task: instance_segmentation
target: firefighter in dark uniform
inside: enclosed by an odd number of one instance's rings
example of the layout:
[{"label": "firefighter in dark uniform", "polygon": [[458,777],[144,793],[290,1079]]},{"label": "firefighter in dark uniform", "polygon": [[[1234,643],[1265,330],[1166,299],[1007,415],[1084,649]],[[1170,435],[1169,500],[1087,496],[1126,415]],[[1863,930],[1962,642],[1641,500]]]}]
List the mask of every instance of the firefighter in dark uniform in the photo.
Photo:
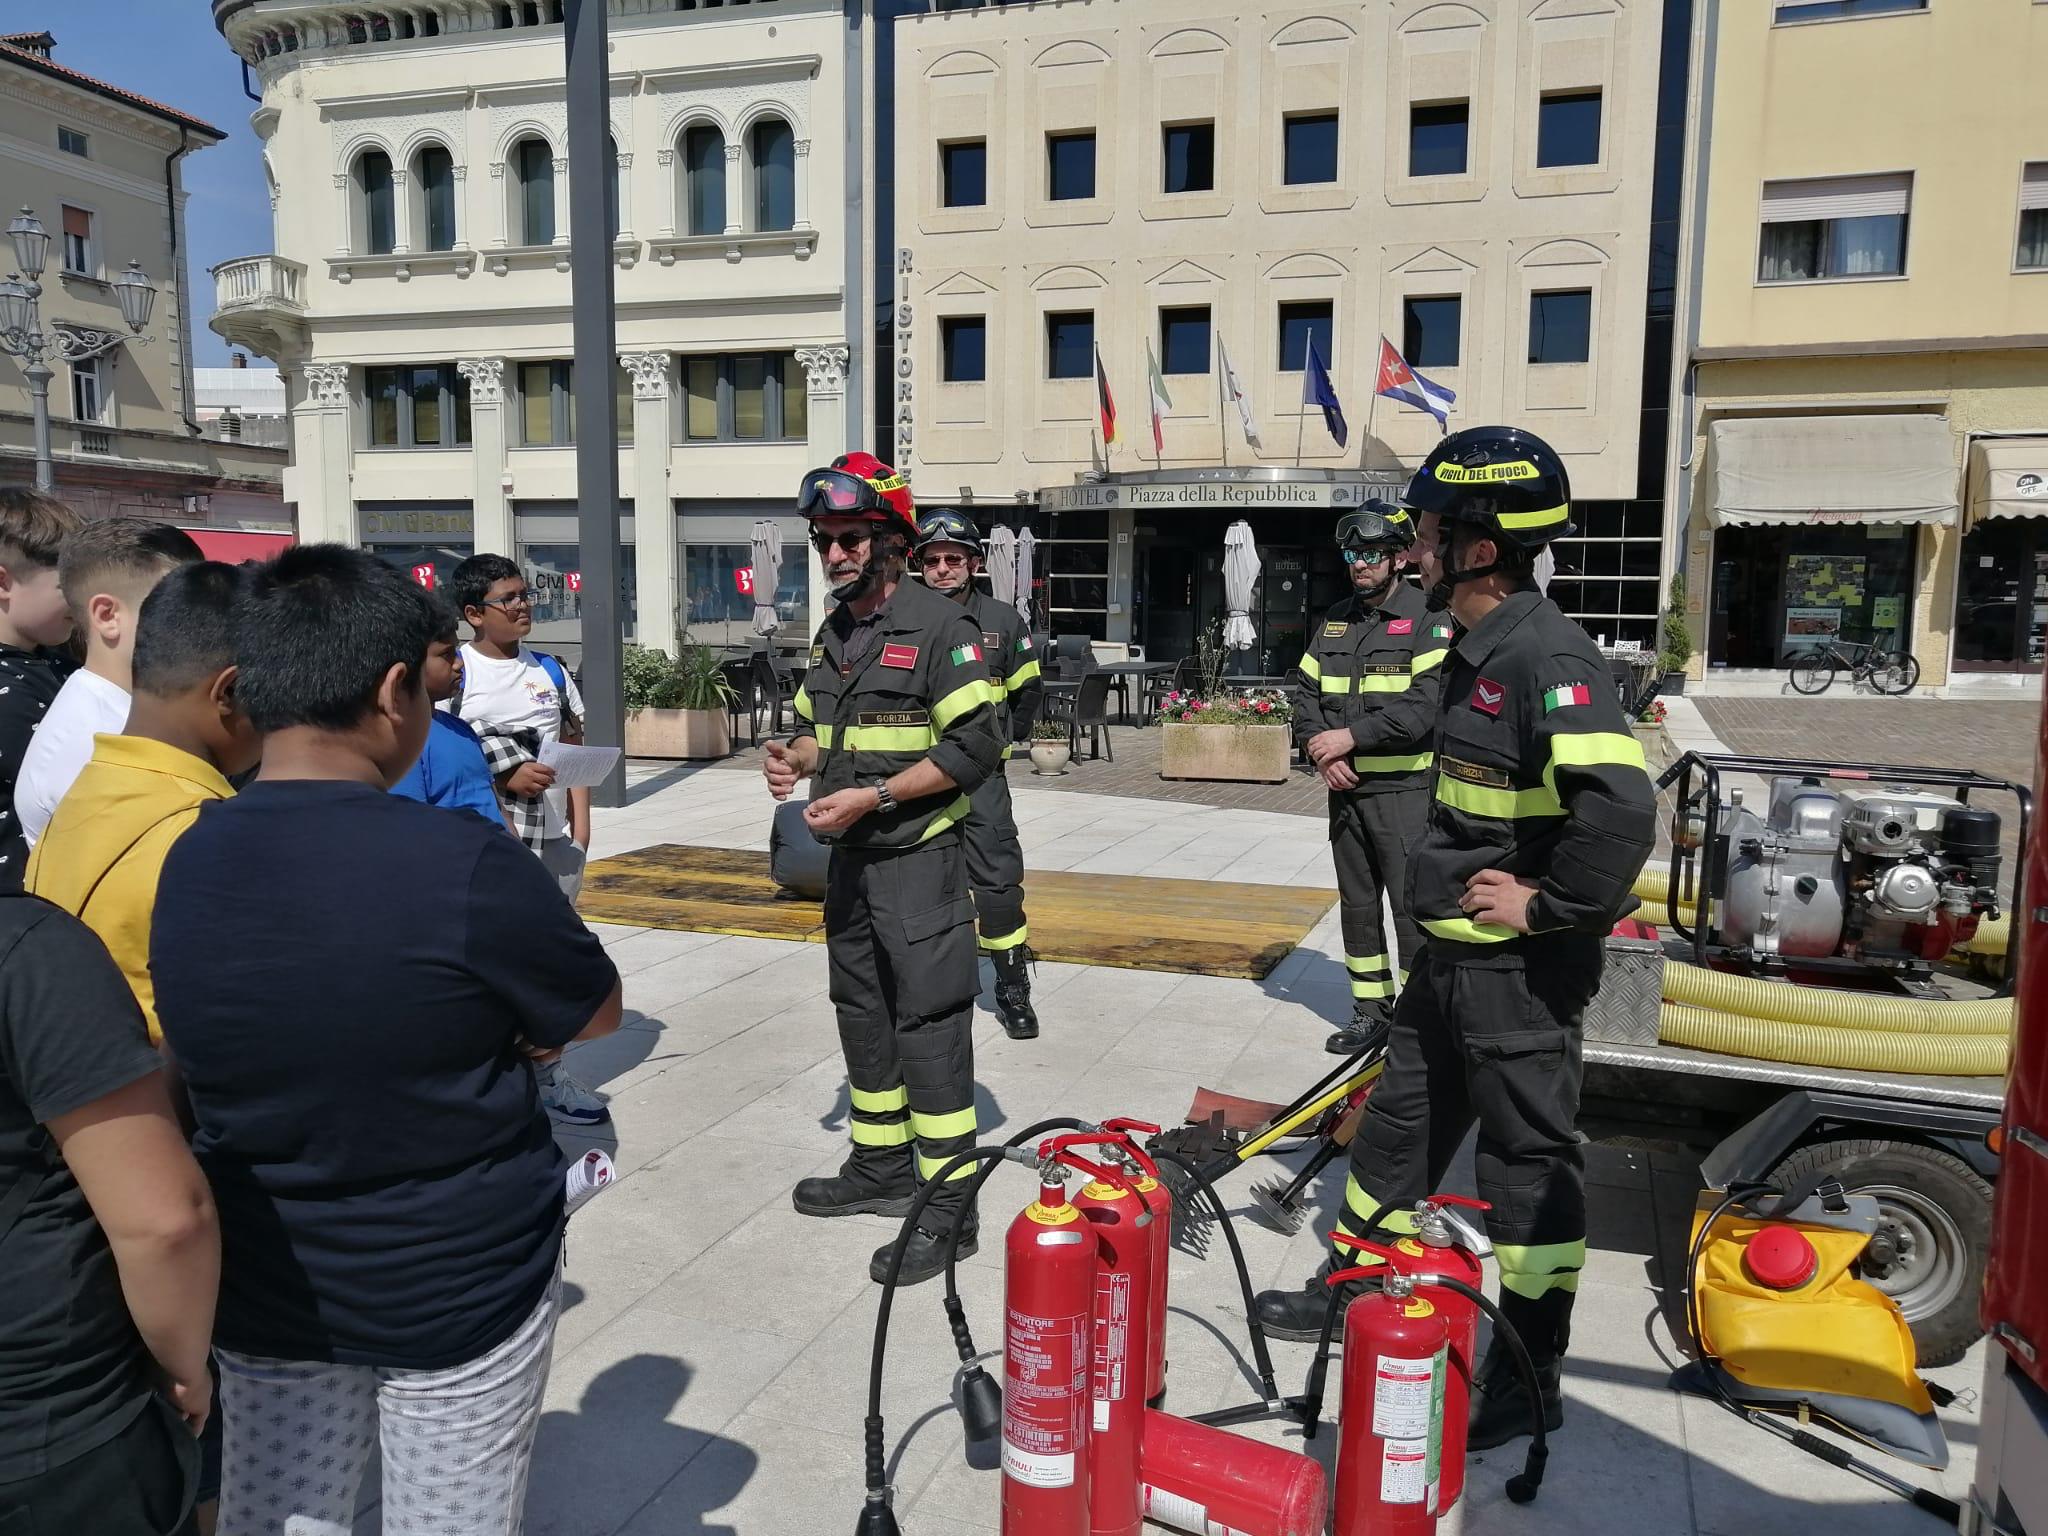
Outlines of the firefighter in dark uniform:
[{"label": "firefighter in dark uniform", "polygon": [[[837,1175],[805,1179],[794,1190],[794,1207],[807,1215],[907,1214],[917,1186],[975,1140],[971,1021],[979,979],[960,831],[974,791],[1001,767],[999,712],[977,628],[961,607],[904,578],[906,550],[915,533],[913,504],[902,479],[870,454],[854,453],[806,476],[797,498],[837,605],[816,635],[808,672],[794,699],[799,726],[789,743],[769,742],[764,769],[772,795],[785,800],[804,776],[816,780],[804,820],[832,849],[824,911],[829,972],[850,1089],[851,1154]],[[933,1197],[907,1252],[901,1280],[913,1284],[942,1270],[945,1235],[958,1224],[961,1254],[976,1251],[975,1213],[965,1198],[971,1163]],[[870,1274],[883,1280],[892,1243],[875,1254]]]},{"label": "firefighter in dark uniform", "polygon": [[[1413,1228],[1405,1207],[1438,1188],[1469,1127],[1478,1120],[1476,1177],[1501,1275],[1501,1306],[1535,1357],[1546,1423],[1562,1423],[1561,1367],[1586,1239],[1582,1149],[1575,1124],[1582,1070],[1580,1023],[1600,980],[1604,935],[1634,904],[1630,889],[1653,844],[1654,798],[1641,749],[1625,722],[1604,661],[1585,632],[1537,590],[1532,569],[1542,548],[1569,529],[1569,483],[1558,455],[1521,429],[1491,426],[1447,436],[1419,468],[1404,499],[1417,514],[1423,578],[1445,593],[1459,632],[1443,671],[1432,804],[1410,871],[1410,908],[1426,939],[1393,1020],[1385,1068],[1357,1137],[1338,1231],[1359,1234],[1385,1210],[1394,1235]],[[1498,1337],[1475,1376],[1468,1444],[1482,1450],[1528,1432],[1531,1404]],[[1328,1294],[1313,1280],[1305,1290],[1261,1295],[1260,1316],[1285,1337],[1314,1337]]]},{"label": "firefighter in dark uniform", "polygon": [[[921,514],[913,556],[927,587],[960,603],[978,628],[991,684],[997,695],[1005,765],[1018,742],[1027,742],[1042,696],[1041,666],[1028,629],[1016,608],[979,589],[974,582],[983,565],[983,545],[977,524],[954,508],[938,508]],[[973,894],[981,950],[990,956],[995,969],[995,1002],[999,1020],[1011,1039],[1030,1039],[1040,1032],[1030,992],[1028,932],[1022,887],[1024,864],[1005,770],[999,769],[972,793],[972,812],[962,829],[969,883]]]},{"label": "firefighter in dark uniform", "polygon": [[1382,926],[1382,896],[1392,907],[1400,980],[1405,984],[1421,941],[1408,912],[1407,867],[1426,817],[1441,673],[1452,630],[1447,615],[1430,612],[1420,590],[1400,577],[1415,530],[1406,511],[1376,500],[1338,520],[1336,536],[1354,591],[1326,615],[1298,666],[1294,689],[1294,734],[1329,789],[1329,832],[1339,888],[1343,942],[1352,999],[1351,1022],[1328,1039],[1327,1049],[1348,1056],[1383,1039],[1393,1014],[1396,974]]}]

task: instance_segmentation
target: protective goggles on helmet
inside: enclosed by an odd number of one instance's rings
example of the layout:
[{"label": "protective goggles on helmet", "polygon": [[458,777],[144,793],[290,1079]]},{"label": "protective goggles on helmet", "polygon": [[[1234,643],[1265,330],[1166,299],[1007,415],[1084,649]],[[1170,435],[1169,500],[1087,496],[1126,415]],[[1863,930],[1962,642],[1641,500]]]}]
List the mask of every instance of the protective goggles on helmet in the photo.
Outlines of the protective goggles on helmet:
[{"label": "protective goggles on helmet", "polygon": [[1340,547],[1348,550],[1382,546],[1405,548],[1414,541],[1414,525],[1407,513],[1399,508],[1388,507],[1384,509],[1370,508],[1348,514],[1339,521],[1336,531],[1336,541]]},{"label": "protective goggles on helmet", "polygon": [[929,545],[940,543],[950,543],[962,545],[977,553],[982,551],[982,541],[978,528],[963,515],[949,509],[940,509],[927,514],[918,521],[915,549],[920,552]]},{"label": "protective goggles on helmet", "polygon": [[885,501],[873,483],[859,476],[835,469],[817,469],[807,474],[798,493],[796,510],[799,515],[812,518],[832,515],[891,517],[897,515]]}]

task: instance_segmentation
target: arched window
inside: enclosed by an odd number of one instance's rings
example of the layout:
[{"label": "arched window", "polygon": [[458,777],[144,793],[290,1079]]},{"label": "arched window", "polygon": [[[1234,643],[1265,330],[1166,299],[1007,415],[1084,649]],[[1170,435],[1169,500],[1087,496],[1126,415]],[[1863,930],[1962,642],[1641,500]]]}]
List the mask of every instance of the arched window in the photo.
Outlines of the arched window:
[{"label": "arched window", "polygon": [[422,148],[415,157],[413,175],[418,201],[417,229],[421,248],[431,251],[453,250],[457,242],[457,209],[453,160],[449,151],[437,143]]},{"label": "arched window", "polygon": [[526,138],[514,147],[511,158],[514,181],[514,219],[519,244],[530,246],[553,244],[556,233],[554,170],[552,148],[543,138]]},{"label": "arched window", "polygon": [[373,149],[364,151],[358,158],[356,168],[357,220],[356,245],[359,253],[373,255],[392,254],[396,239],[395,200],[392,162],[385,152]]},{"label": "arched window", "polygon": [[795,196],[794,135],[789,125],[780,119],[764,118],[754,125],[750,135],[754,181],[754,228],[761,231],[783,231],[793,229],[795,222]]},{"label": "arched window", "polygon": [[723,233],[726,222],[726,144],[722,133],[716,126],[702,124],[689,128],[684,137],[684,157],[686,184],[687,233],[691,235],[714,235]]}]

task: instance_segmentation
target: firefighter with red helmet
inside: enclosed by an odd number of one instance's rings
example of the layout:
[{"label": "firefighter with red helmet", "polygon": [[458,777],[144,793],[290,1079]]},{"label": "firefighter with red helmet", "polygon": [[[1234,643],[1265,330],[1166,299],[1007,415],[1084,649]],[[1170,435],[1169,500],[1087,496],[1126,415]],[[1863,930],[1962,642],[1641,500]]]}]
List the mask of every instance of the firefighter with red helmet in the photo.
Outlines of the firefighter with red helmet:
[{"label": "firefighter with red helmet", "polygon": [[1392,1017],[1396,985],[1382,918],[1383,899],[1391,908],[1400,976],[1405,981],[1421,942],[1408,910],[1407,867],[1427,810],[1440,677],[1452,629],[1447,615],[1429,611],[1423,593],[1400,576],[1416,534],[1409,513],[1392,503],[1374,500],[1338,520],[1336,537],[1352,588],[1351,595],[1328,611],[1298,664],[1293,691],[1296,739],[1329,789],[1329,832],[1338,884],[1345,958],[1353,1004],[1350,1021],[1325,1042],[1331,1052],[1348,1056],[1382,1039]]},{"label": "firefighter with red helmet", "polygon": [[[794,1190],[795,1209],[810,1216],[907,1215],[917,1186],[973,1143],[976,1129],[971,1028],[979,972],[960,830],[974,792],[1002,767],[999,707],[977,625],[958,604],[904,578],[907,549],[915,537],[914,503],[903,479],[869,453],[852,453],[806,475],[796,497],[836,605],[814,637],[809,670],[794,699],[798,727],[789,743],[769,742],[763,769],[773,797],[787,800],[803,777],[815,780],[804,819],[816,837],[832,845],[824,911],[829,974],[850,1087],[851,1153],[837,1175],[804,1179]],[[929,1203],[907,1252],[900,1281],[914,1284],[943,1270],[946,1237],[958,1225],[962,1255],[976,1251],[975,1214],[966,1197],[969,1163]],[[872,1278],[883,1281],[893,1244],[884,1244],[870,1265]]]},{"label": "firefighter with red helmet", "polygon": [[[1006,764],[1017,743],[1028,741],[1042,695],[1041,665],[1027,626],[1016,608],[977,587],[975,581],[984,560],[979,527],[957,508],[936,508],[920,514],[913,554],[926,586],[962,605],[977,627],[1000,710]],[[1013,1039],[1035,1038],[1040,1030],[1030,996],[1028,931],[1022,887],[1024,864],[1005,771],[997,770],[972,795],[973,810],[963,827],[967,870],[975,906],[981,948],[995,965],[995,1007],[1004,1030]]]},{"label": "firefighter with red helmet", "polygon": [[[1582,1072],[1581,1021],[1601,977],[1604,935],[1635,904],[1630,890],[1654,842],[1654,796],[1640,746],[1629,730],[1599,650],[1536,586],[1534,566],[1545,546],[1570,530],[1570,488],[1561,458],[1543,441],[1514,427],[1477,427],[1447,436],[1421,465],[1404,498],[1419,517],[1420,566],[1460,629],[1444,664],[1429,817],[1409,868],[1410,911],[1426,938],[1394,1013],[1383,1074],[1355,1139],[1338,1231],[1360,1236],[1376,1220],[1395,1235],[1413,1231],[1412,1205],[1441,1186],[1451,1158],[1477,1120],[1476,1179],[1501,1275],[1501,1306],[1534,1357],[1546,1424],[1562,1423],[1561,1364],[1587,1241],[1582,1152],[1576,1121]],[[1468,1447],[1486,1450],[1528,1432],[1532,1406],[1499,1336],[1474,1376]],[[1282,1337],[1315,1338],[1328,1300],[1318,1276],[1304,1290],[1267,1292],[1257,1300],[1262,1321]],[[1361,1261],[1344,1249],[1334,1259],[1345,1268]]]}]

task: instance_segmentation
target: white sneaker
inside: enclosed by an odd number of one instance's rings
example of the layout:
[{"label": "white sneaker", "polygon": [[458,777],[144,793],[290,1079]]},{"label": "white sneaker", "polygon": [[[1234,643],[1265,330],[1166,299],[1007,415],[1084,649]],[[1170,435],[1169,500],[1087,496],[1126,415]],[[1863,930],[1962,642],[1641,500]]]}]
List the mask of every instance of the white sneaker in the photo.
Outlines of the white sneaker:
[{"label": "white sneaker", "polygon": [[569,1125],[593,1125],[608,1121],[610,1116],[605,1097],[582,1084],[557,1063],[536,1067],[536,1073],[542,1104],[549,1114],[557,1120]]}]

